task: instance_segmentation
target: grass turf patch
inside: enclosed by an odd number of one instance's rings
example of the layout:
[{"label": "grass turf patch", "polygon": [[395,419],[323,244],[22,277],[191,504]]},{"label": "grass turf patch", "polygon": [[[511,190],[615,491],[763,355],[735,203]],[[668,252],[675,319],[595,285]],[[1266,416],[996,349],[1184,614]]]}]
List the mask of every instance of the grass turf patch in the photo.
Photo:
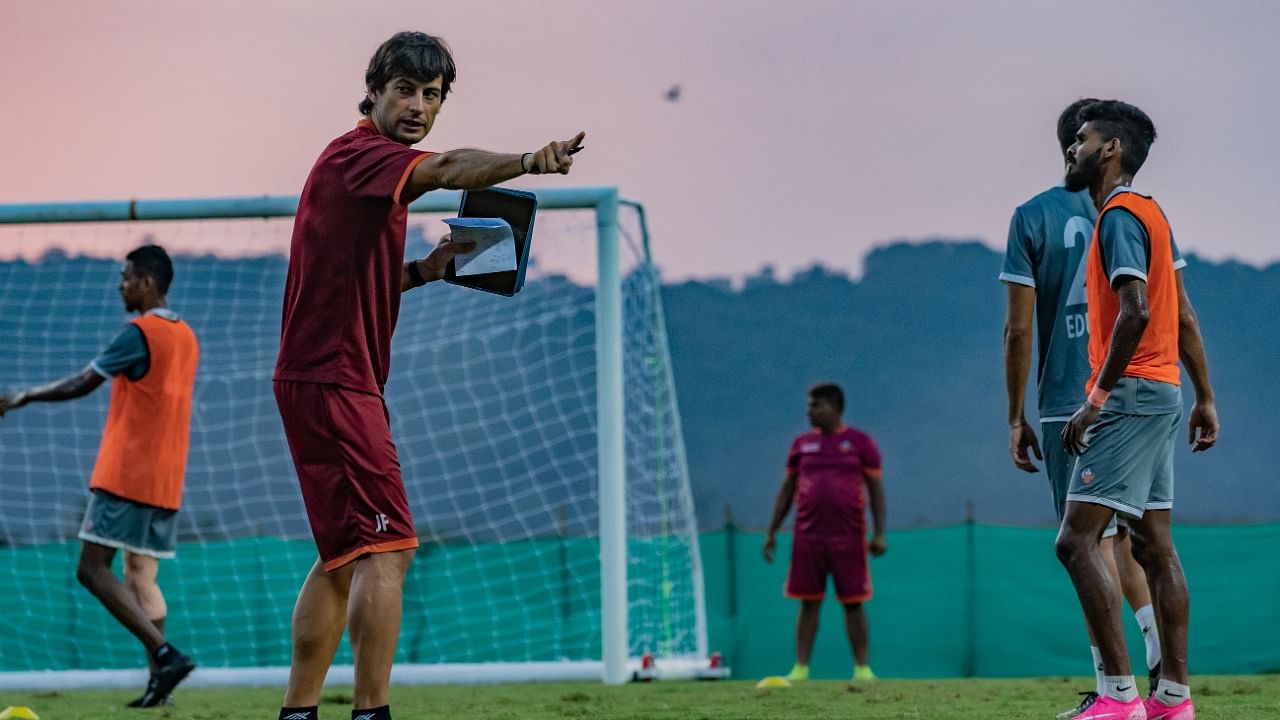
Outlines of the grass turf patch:
[{"label": "grass turf patch", "polygon": [[[844,682],[818,681],[798,684],[791,689],[758,691],[750,681],[633,684],[619,687],[577,683],[519,684],[476,686],[397,686],[392,689],[392,709],[397,720],[568,720],[601,718],[623,720],[812,720],[825,717],[850,717],[862,720],[897,720],[907,718],[958,720],[979,716],[993,720],[1049,717],[1076,704],[1076,691],[1090,687],[1093,680],[1060,678],[1011,680],[881,680],[851,692]],[[180,688],[175,694],[176,706],[140,711],[123,708],[139,691],[0,692],[0,705],[28,705],[44,720],[217,720],[274,719],[282,696],[281,688]],[[1280,675],[1250,676],[1195,676],[1191,683],[1199,720],[1269,720],[1280,717]],[[327,688],[321,701],[320,720],[345,720],[350,717],[351,690],[347,687]]]}]

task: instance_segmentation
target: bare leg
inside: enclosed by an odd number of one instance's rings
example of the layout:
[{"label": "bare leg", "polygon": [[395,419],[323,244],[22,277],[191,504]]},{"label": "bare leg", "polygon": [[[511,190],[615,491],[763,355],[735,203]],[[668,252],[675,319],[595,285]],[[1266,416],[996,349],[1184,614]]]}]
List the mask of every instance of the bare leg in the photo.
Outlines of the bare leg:
[{"label": "bare leg", "polygon": [[[1099,550],[1102,562],[1106,567],[1107,574],[1116,582],[1119,582],[1119,574],[1114,549],[1114,537],[1106,537],[1099,540]],[[1086,620],[1086,628],[1092,645],[1097,646],[1097,642],[1092,629]]]},{"label": "bare leg", "polygon": [[[167,612],[167,606],[157,581],[159,562],[156,558],[125,551],[124,556],[124,585],[134,597],[142,611],[163,638],[164,634],[164,623]],[[147,657],[149,671],[155,671],[155,659],[148,652]]]},{"label": "bare leg", "polygon": [[846,630],[856,666],[868,666],[869,625],[866,614],[862,603],[850,603],[844,605]]},{"label": "bare leg", "polygon": [[133,594],[112,572],[112,564],[116,549],[85,541],[83,545],[76,573],[77,580],[92,593],[109,612],[131,633],[141,642],[150,656],[164,643],[164,639],[146,615]]},{"label": "bare leg", "polygon": [[354,707],[359,710],[388,705],[389,678],[401,625],[403,583],[405,574],[414,555],[414,549],[372,554],[355,562],[354,576],[350,588],[348,619],[355,664]]},{"label": "bare leg", "polygon": [[1132,544],[1127,530],[1122,529],[1116,537],[1113,557],[1118,571],[1118,576],[1124,598],[1135,611],[1152,603],[1152,598],[1145,573],[1133,554]]},{"label": "bare leg", "polygon": [[283,707],[305,707],[318,705],[324,680],[342,636],[346,621],[348,598],[354,567],[352,563],[327,574],[324,570],[321,562],[317,561],[309,573],[297,598],[292,618],[292,659],[289,679]]},{"label": "bare leg", "polygon": [[1171,537],[1169,510],[1153,510],[1147,512],[1142,519],[1130,523],[1135,554],[1146,573],[1157,617],[1157,627],[1162,653],[1161,677],[1179,684],[1187,684],[1189,605],[1189,595],[1182,567]]},{"label": "bare leg", "polygon": [[819,624],[821,600],[802,600],[796,627],[796,661],[798,665],[808,666],[810,659]]},{"label": "bare leg", "polygon": [[[1119,571],[1119,577],[1124,597],[1134,611],[1135,617],[1140,624],[1146,652],[1146,666],[1154,687],[1155,679],[1152,674],[1158,674],[1161,663],[1161,650],[1159,636],[1159,609],[1153,604],[1151,591],[1147,576],[1135,558],[1133,545],[1128,528],[1123,525],[1117,537],[1115,552],[1115,558]],[[1150,607],[1150,619],[1140,610]]]},{"label": "bare leg", "polygon": [[1102,659],[1105,675],[1126,676],[1131,674],[1121,620],[1121,599],[1119,585],[1111,574],[1100,547],[1101,536],[1114,512],[1108,507],[1091,503],[1069,501],[1056,543],[1057,554],[1071,578]]}]

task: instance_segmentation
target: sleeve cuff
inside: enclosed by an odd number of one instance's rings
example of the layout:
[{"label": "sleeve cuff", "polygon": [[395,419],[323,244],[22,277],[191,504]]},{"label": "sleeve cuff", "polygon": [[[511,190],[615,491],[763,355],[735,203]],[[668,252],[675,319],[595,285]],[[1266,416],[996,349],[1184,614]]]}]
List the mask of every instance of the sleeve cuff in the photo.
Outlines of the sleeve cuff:
[{"label": "sleeve cuff", "polygon": [[1145,282],[1148,280],[1147,274],[1135,268],[1127,267],[1118,267],[1110,273],[1109,280],[1113,284],[1118,276],[1130,276],[1138,278]]},{"label": "sleeve cuff", "polygon": [[1030,277],[1003,272],[998,277],[999,280],[1035,288],[1036,284],[1034,279]]},{"label": "sleeve cuff", "polygon": [[[393,202],[397,204],[408,204],[402,200],[402,194],[410,176],[418,164],[433,153],[427,152],[423,152],[409,162],[402,175],[396,187],[393,198]],[[410,202],[417,197],[409,198]]]},{"label": "sleeve cuff", "polygon": [[1173,264],[1173,268],[1175,271],[1180,270],[1186,267],[1188,263],[1184,258],[1177,258]]},{"label": "sleeve cuff", "polygon": [[102,369],[96,360],[89,363],[89,368],[105,380],[111,380],[113,376]]}]

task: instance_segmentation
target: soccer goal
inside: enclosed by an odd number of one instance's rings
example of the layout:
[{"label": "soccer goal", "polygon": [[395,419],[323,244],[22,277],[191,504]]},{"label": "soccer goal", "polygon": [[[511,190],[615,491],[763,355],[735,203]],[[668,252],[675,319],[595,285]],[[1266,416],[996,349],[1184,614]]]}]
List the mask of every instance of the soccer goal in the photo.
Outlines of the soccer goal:
[{"label": "soccer goal", "polygon": [[[657,274],[650,258],[643,209],[608,188],[538,190],[539,212],[527,284],[511,299],[438,283],[404,295],[386,398],[421,545],[406,581],[403,624],[394,682],[486,682],[568,678],[625,682],[645,654],[672,675],[704,664],[708,652],[698,540]],[[80,371],[127,319],[115,290],[120,262],[128,249],[153,241],[176,258],[169,304],[193,326],[203,346],[193,405],[192,435],[177,561],[162,561],[159,581],[169,603],[168,636],[200,663],[189,685],[283,684],[287,676],[291,603],[316,555],[271,390],[290,233],[296,197],[0,205],[0,389],[23,387]],[[0,688],[138,687],[146,681],[141,648],[74,579],[78,530],[109,397],[105,388],[77,401],[29,405],[0,420],[0,572],[6,603],[0,618]],[[406,257],[421,257],[447,228],[439,219],[457,212],[459,194],[435,191],[413,203]],[[351,651],[345,639],[329,681],[351,682]]]}]

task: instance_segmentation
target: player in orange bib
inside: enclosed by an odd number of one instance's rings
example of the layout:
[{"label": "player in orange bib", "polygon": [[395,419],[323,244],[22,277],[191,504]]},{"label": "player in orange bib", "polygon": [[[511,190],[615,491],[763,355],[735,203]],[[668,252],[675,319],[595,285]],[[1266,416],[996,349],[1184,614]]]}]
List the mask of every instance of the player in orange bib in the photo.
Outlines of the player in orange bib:
[{"label": "player in orange bib", "polygon": [[[1087,398],[1061,431],[1063,448],[1076,457],[1057,543],[1057,553],[1071,577],[1104,665],[1104,694],[1076,720],[1195,720],[1187,674],[1188,593],[1171,534],[1174,438],[1182,413],[1180,358],[1195,388],[1196,400],[1189,417],[1188,439],[1196,451],[1208,449],[1217,441],[1218,423],[1200,331],[1176,264],[1172,230],[1159,204],[1132,188],[1133,178],[1143,164],[1157,133],[1149,117],[1133,105],[1113,100],[1089,104],[1080,113],[1076,142],[1068,152],[1068,176],[1084,180],[1099,212],[1087,261],[1086,278],[1091,376],[1086,386]],[[1145,571],[1152,594],[1163,657],[1158,685],[1145,702],[1139,698],[1131,672],[1121,624],[1119,587],[1103,566],[1098,541],[1116,512],[1124,514],[1131,531],[1134,554]]]},{"label": "player in orange bib", "polygon": [[[172,262],[162,247],[151,245],[128,253],[118,288],[127,312],[140,312],[82,372],[48,384],[0,395],[0,416],[31,402],[65,401],[87,395],[108,379],[113,379],[110,405],[98,457],[90,481],[91,497],[79,536],[83,543],[76,577],[146,649],[151,673],[146,691],[129,706],[150,707],[166,703],[173,689],[196,667],[190,658],[165,641],[164,628],[167,606],[156,580],[159,558],[173,558],[188,447],[191,399],[200,350],[192,329],[167,307],[166,294],[173,276]],[[117,550],[124,550],[124,583],[115,576],[111,567]]]}]

